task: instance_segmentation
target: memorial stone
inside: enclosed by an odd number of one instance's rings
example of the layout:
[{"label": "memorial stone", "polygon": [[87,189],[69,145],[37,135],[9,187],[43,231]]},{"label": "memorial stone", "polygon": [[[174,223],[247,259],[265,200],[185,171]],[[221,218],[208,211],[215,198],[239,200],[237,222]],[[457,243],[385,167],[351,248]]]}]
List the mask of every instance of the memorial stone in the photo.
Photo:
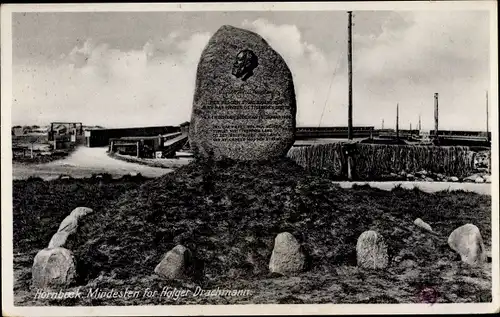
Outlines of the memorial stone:
[{"label": "memorial stone", "polygon": [[190,145],[194,153],[202,157],[218,160],[227,158],[235,160],[265,160],[285,156],[294,142],[295,130],[296,101],[292,75],[283,58],[258,34],[242,29],[223,25],[212,37],[203,51],[198,65],[189,136]]}]

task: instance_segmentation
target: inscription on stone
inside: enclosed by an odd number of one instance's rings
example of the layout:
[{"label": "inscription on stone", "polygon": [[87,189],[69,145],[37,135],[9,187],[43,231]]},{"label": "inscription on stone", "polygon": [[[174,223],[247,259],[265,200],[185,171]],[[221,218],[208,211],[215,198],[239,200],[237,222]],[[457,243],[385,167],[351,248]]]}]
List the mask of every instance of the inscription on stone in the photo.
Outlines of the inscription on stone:
[{"label": "inscription on stone", "polygon": [[[258,35],[249,31],[228,26],[224,26],[216,32],[203,51],[198,67],[196,85],[190,129],[190,144],[193,150],[201,156],[217,159],[227,158],[239,160],[264,160],[285,155],[294,142],[296,105],[292,76],[284,60]],[[231,55],[237,57],[235,62],[231,59]]]}]

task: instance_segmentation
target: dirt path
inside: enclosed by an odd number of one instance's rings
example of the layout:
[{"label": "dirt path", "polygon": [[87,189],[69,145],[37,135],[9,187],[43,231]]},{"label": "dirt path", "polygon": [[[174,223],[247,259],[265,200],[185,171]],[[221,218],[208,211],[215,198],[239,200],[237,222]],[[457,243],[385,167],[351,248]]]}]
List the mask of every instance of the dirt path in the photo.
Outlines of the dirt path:
[{"label": "dirt path", "polygon": [[106,153],[107,147],[92,148],[84,147],[79,147],[76,151],[66,158],[48,163],[35,165],[19,164],[13,164],[13,179],[24,179],[34,175],[46,179],[51,179],[56,178],[62,174],[70,175],[76,178],[89,177],[96,173],[108,173],[116,177],[132,173],[140,173],[144,176],[149,177],[157,177],[173,171],[170,169],[151,167],[122,161],[111,158]]}]

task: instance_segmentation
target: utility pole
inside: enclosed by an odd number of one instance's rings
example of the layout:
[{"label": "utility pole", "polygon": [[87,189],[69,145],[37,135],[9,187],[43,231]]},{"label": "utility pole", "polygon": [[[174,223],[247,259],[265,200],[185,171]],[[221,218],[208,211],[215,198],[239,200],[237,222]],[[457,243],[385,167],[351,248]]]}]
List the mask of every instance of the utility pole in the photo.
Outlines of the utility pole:
[{"label": "utility pole", "polygon": [[383,130],[384,128],[384,119],[382,119],[381,129]]},{"label": "utility pole", "polygon": [[349,86],[348,99],[348,140],[352,140],[353,136],[352,121],[352,110],[353,106],[352,89],[352,11],[348,11],[348,82]]},{"label": "utility pole", "polygon": [[399,103],[397,103],[396,116],[396,139],[399,140]]},{"label": "utility pole", "polygon": [[410,121],[410,135],[412,135],[412,124]]},{"label": "utility pole", "polygon": [[439,119],[438,99],[438,93],[435,93],[434,96],[434,111],[435,127],[434,132],[436,141],[438,141],[438,134],[439,122],[438,117]]},{"label": "utility pole", "polygon": [[419,114],[418,129],[420,133],[421,130],[421,115]]}]

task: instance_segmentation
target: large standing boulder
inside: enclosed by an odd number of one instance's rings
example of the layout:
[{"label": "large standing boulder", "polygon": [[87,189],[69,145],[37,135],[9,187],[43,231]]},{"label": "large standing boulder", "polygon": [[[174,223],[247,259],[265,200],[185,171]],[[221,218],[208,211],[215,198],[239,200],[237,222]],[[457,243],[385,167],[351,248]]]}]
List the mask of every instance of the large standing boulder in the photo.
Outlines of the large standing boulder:
[{"label": "large standing boulder", "polygon": [[357,263],[359,267],[370,269],[382,269],[388,266],[388,257],[387,246],[382,236],[375,231],[370,230],[364,232],[359,236],[356,247],[357,257]]},{"label": "large standing boulder", "polygon": [[192,114],[189,132],[189,141],[193,152],[202,157],[218,160],[226,158],[237,160],[265,160],[284,156],[294,143],[296,118],[296,101],[292,75],[283,58],[259,35],[250,31],[225,25],[214,34],[204,49],[198,64]]},{"label": "large standing boulder", "polygon": [[293,235],[287,232],[282,232],[276,236],[274,247],[269,264],[269,268],[272,273],[286,274],[303,271],[305,265],[305,257],[298,242]]},{"label": "large standing boulder", "polygon": [[481,263],[486,262],[487,258],[483,241],[479,230],[476,225],[470,224],[466,224],[456,229],[452,232],[448,238],[448,245],[461,256],[461,260],[466,263],[472,265],[476,265]]},{"label": "large standing boulder", "polygon": [[187,267],[190,263],[191,259],[191,254],[188,249],[181,245],[178,245],[171,250],[167,252],[159,264],[155,268],[154,272],[164,278],[172,280],[175,279],[181,279],[186,277]]},{"label": "large standing boulder", "polygon": [[72,252],[63,248],[53,248],[49,249],[47,248],[38,252],[34,259],[34,262],[32,268],[32,286],[39,288],[46,288],[68,286],[74,282],[76,276],[75,261]]}]

